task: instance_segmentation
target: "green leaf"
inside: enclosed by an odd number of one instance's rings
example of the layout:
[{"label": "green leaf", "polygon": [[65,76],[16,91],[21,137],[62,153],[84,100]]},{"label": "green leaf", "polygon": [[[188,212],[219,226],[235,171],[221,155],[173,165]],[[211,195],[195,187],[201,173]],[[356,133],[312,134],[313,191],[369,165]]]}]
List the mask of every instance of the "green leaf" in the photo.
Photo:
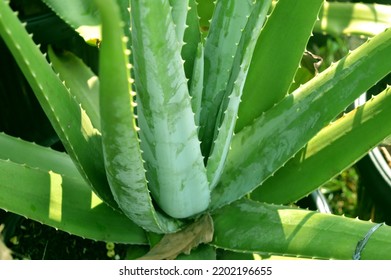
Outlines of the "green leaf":
[{"label": "green leaf", "polygon": [[0,34],[6,43],[16,61],[34,92],[40,104],[68,153],[74,161],[79,171],[90,184],[94,191],[107,203],[114,207],[117,207],[110,190],[105,173],[101,144],[101,137],[98,130],[93,127],[89,117],[72,96],[52,69],[45,58],[21,24],[16,16],[4,1],[0,1]]},{"label": "green leaf", "polygon": [[92,0],[83,0],[85,1],[75,0],[60,1],[54,0],[41,0],[48,6],[61,18],[69,25],[78,32],[83,39],[90,44],[94,45],[101,40],[100,21],[99,14],[97,8]]},{"label": "green leaf", "polygon": [[169,0],[170,4],[172,8],[172,12],[171,12],[179,44],[181,48],[181,54],[184,61],[184,66],[185,72],[187,79],[191,79],[193,71],[194,61],[197,51],[197,47],[201,40],[201,35],[199,25],[199,21],[197,12],[197,8],[195,0]]},{"label": "green leaf", "polygon": [[[352,259],[358,244],[375,224],[355,219],[280,206],[271,205],[247,200],[241,200],[218,210],[212,216],[214,221],[215,231],[213,245],[219,248],[240,252],[281,255],[288,255],[329,259]],[[391,253],[389,249],[391,242],[389,237],[391,233],[391,226],[382,226],[373,234],[361,253],[361,259],[391,259]]]},{"label": "green leaf", "polygon": [[278,1],[266,23],[258,40],[243,91],[242,103],[240,104],[238,118],[235,130],[237,132],[247,125],[251,124],[253,120],[269,109],[287,95],[293,80],[312,30],[320,9],[324,1],[322,0],[311,0],[293,1],[281,0]]},{"label": "green leaf", "polygon": [[[87,184],[81,178],[69,177],[52,171],[48,171],[23,165],[9,161],[0,160],[0,208],[4,209],[76,235],[96,240],[124,243],[137,244],[147,244],[144,231],[133,223],[121,213],[117,212],[105,204],[92,192]],[[46,160],[42,156],[41,160]]]},{"label": "green leaf", "polygon": [[184,35],[186,28],[186,24],[189,5],[189,0],[169,0],[170,5],[172,9],[171,13],[177,36],[178,41],[180,45],[183,45],[183,41]]},{"label": "green leaf", "polygon": [[[142,230],[132,223],[121,213],[114,211],[106,205],[93,193],[78,172],[70,157],[66,154],[0,133],[0,187],[0,208],[6,209],[10,211],[41,222],[79,236],[99,240],[137,244],[146,244],[146,239]],[[62,217],[56,220],[52,217]],[[129,225],[127,229],[124,225]]]},{"label": "green leaf", "polygon": [[183,39],[184,43],[181,54],[184,61],[184,66],[186,77],[190,80],[189,83],[191,84],[192,77],[193,71],[194,73],[193,66],[194,66],[198,51],[198,47],[201,41],[201,35],[198,15],[197,12],[197,7],[196,0],[189,0],[189,9],[187,15],[186,24],[187,26],[185,30]]},{"label": "green leaf", "polygon": [[191,101],[192,109],[194,113],[195,125],[198,127],[200,124],[200,117],[202,102],[203,85],[204,77],[204,46],[200,42],[197,49],[196,56],[194,60],[194,64],[191,83],[190,86],[189,93],[191,97]]},{"label": "green leaf", "polygon": [[303,150],[302,150],[271,178],[251,193],[251,199],[278,204],[284,204],[294,202],[303,197],[323,184],[338,174],[367,153],[370,149],[378,144],[389,135],[391,135],[391,123],[389,117],[391,113],[391,91],[389,88],[363,105],[339,119],[323,129],[313,138],[309,142]]},{"label": "green leaf", "polygon": [[359,3],[325,2],[324,6],[320,13],[319,18],[314,27],[314,32],[330,34],[330,35],[339,36],[344,34],[349,35],[362,35],[372,37],[382,32],[391,25],[391,6],[389,5]]},{"label": "green leaf", "polygon": [[3,133],[0,133],[0,159],[7,160],[20,164],[26,164],[31,167],[49,171],[53,171],[59,174],[79,179],[82,178],[76,167],[71,159],[67,154],[55,151],[51,149],[7,135]]},{"label": "green leaf", "polygon": [[132,25],[134,64],[137,94],[136,99],[138,104],[137,111],[140,130],[141,146],[151,192],[158,205],[169,215],[176,218],[185,218],[202,212],[209,206],[210,193],[196,128],[189,94],[180,51],[181,47],[178,42],[172,18],[168,16],[171,12],[168,0],[151,2],[144,0],[140,1],[132,1]]},{"label": "green leaf", "polygon": [[258,1],[254,6],[248,20],[237,48],[236,54],[232,65],[232,69],[219,111],[217,118],[218,131],[217,129],[214,136],[215,140],[212,146],[212,151],[207,163],[207,173],[209,182],[212,189],[216,186],[222,172],[229,149],[237,118],[238,110],[242,94],[242,90],[244,85],[255,45],[266,18],[266,16],[271,4],[271,0],[265,1]]},{"label": "green leaf", "polygon": [[205,44],[205,49],[204,56],[205,60],[204,77],[204,90],[202,102],[202,106],[199,135],[202,142],[202,152],[205,157],[209,156],[210,151],[214,138],[213,138],[215,131],[220,124],[217,119],[219,110],[224,96],[238,44],[242,35],[242,30],[246,24],[253,5],[253,0],[245,0],[243,1],[217,1],[210,28]]},{"label": "green leaf", "polygon": [[124,213],[137,224],[149,231],[162,233],[176,231],[181,223],[163,216],[155,211],[148,189],[138,135],[138,129],[135,122],[133,98],[131,91],[130,74],[121,18],[119,9],[114,0],[110,2],[106,0],[95,0],[101,13],[103,25],[102,33],[103,38],[100,50],[100,67],[99,72],[101,85],[100,90],[100,108],[103,146],[105,165],[111,189],[118,204]]},{"label": "green leaf", "polygon": [[218,186],[212,191],[212,208],[229,203],[250,192],[271,176],[301,149],[305,146],[310,139],[356,99],[356,98],[391,71],[391,66],[382,62],[390,59],[391,47],[391,29],[375,37],[352,52],[346,57],[323,72],[298,89],[260,117],[250,125],[234,136],[224,172]]},{"label": "green leaf", "polygon": [[93,126],[100,131],[99,97],[99,78],[85,65],[83,61],[72,53],[65,51],[61,53],[56,53],[53,49],[49,47],[48,54],[51,62],[56,72],[59,73],[60,77],[68,88],[69,88],[70,92],[85,111],[89,117]]}]

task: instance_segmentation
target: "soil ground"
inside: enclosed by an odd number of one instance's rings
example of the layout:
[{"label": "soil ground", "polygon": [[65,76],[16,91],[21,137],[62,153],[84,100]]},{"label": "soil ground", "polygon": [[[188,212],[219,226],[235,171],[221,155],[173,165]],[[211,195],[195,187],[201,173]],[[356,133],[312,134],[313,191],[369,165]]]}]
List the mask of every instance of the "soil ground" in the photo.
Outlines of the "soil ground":
[{"label": "soil ground", "polygon": [[0,225],[4,223],[4,228],[2,234],[3,240],[6,246],[11,250],[13,259],[51,260],[93,260],[124,259],[126,256],[127,246],[122,244],[115,244],[96,241],[81,238],[25,218],[9,213],[0,210]]}]

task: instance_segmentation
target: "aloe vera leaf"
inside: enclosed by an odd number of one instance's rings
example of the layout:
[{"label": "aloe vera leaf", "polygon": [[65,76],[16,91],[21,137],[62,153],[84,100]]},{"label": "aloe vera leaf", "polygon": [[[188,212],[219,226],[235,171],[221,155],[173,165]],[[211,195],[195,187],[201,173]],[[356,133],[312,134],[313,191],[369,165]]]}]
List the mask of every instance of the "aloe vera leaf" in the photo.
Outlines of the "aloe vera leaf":
[{"label": "aloe vera leaf", "polygon": [[[115,242],[135,244],[147,244],[144,231],[121,213],[114,210],[97,198],[83,179],[61,175],[55,172],[43,170],[1,159],[0,162],[0,208],[7,210],[81,237],[97,240]],[[41,161],[45,160],[42,154]]]},{"label": "aloe vera leaf", "polygon": [[183,45],[184,32],[185,34],[187,16],[189,4],[189,0],[169,0],[170,5],[172,10],[171,13],[177,36],[177,37],[179,44]]},{"label": "aloe vera leaf", "polygon": [[195,0],[169,0],[170,4],[172,8],[172,16],[179,44],[181,45],[181,54],[184,61],[185,74],[188,79],[191,79],[191,75],[193,71],[194,59],[196,55],[198,43],[200,42],[201,36],[199,27],[199,23]]},{"label": "aloe vera leaf", "polygon": [[248,193],[257,187],[280,168],[304,146],[318,132],[356,99],[361,93],[365,91],[391,71],[391,66],[383,62],[390,58],[391,48],[391,28],[373,38],[321,73],[291,94],[286,97],[279,103],[233,137],[231,148],[219,185],[212,191],[212,208],[218,207],[231,202]]},{"label": "aloe vera leaf", "polygon": [[391,135],[391,125],[389,117],[391,113],[391,90],[388,88],[380,94],[373,98],[364,105],[352,111],[323,129],[313,138],[309,141],[305,148],[301,151],[273,176],[250,194],[252,199],[280,204],[295,202],[320,186],[341,172],[367,153],[367,151],[378,144],[389,135]]},{"label": "aloe vera leaf", "polygon": [[[286,255],[294,255],[327,259],[352,259],[358,243],[375,224],[361,220],[281,206],[272,205],[246,200],[241,200],[220,209],[213,214],[215,230],[214,239],[211,244],[219,248],[242,252],[250,252],[263,254]],[[361,259],[391,259],[390,242],[391,226],[382,226],[373,234],[361,253]]]},{"label": "aloe vera leaf", "polygon": [[119,10],[115,0],[95,0],[101,13],[102,23],[102,41],[100,51],[100,67],[99,71],[100,81],[100,107],[103,149],[107,175],[114,197],[122,211],[137,224],[149,231],[161,233],[176,231],[181,223],[172,219],[167,218],[156,212],[153,206],[145,176],[145,172],[135,120],[133,98],[131,91],[130,72],[128,65],[128,57],[126,53],[126,44]]},{"label": "aloe vera leaf", "polygon": [[101,137],[98,131],[93,127],[89,118],[85,112],[71,95],[47,62],[46,58],[42,54],[39,49],[34,43],[16,16],[4,1],[0,1],[0,34],[10,50],[32,89],[40,104],[64,146],[66,150],[73,160],[79,171],[90,184],[93,189],[102,200],[114,207],[117,207],[110,190],[105,173],[101,144]]},{"label": "aloe vera leaf", "polygon": [[196,56],[194,60],[194,64],[192,77],[190,86],[189,93],[191,97],[191,101],[192,109],[194,113],[195,125],[198,127],[200,123],[200,116],[202,101],[203,86],[204,74],[204,48],[202,43],[199,43],[197,50]]},{"label": "aloe vera leaf", "polygon": [[288,1],[278,1],[266,23],[254,51],[252,62],[249,69],[243,92],[242,101],[239,108],[238,118],[235,130],[237,132],[247,125],[251,124],[255,118],[260,116],[264,112],[271,108],[274,104],[278,102],[287,94],[292,83],[301,59],[320,9],[324,1],[320,0]]},{"label": "aloe vera leaf", "polygon": [[319,19],[314,26],[314,32],[330,34],[335,36],[346,35],[362,35],[372,37],[382,32],[391,25],[391,6],[387,5],[359,3],[348,3],[328,2],[326,1],[319,15]]},{"label": "aloe vera leaf", "polygon": [[154,198],[161,208],[169,215],[176,218],[185,218],[206,210],[210,199],[210,192],[202,157],[193,113],[181,56],[180,49],[171,17],[165,16],[171,12],[168,0],[151,2],[143,0],[141,1],[132,1],[132,25],[134,65],[137,91],[138,115],[141,142],[150,190]]},{"label": "aloe vera leaf", "polygon": [[72,53],[67,51],[60,53],[54,52],[52,48],[49,47],[48,52],[49,58],[56,72],[59,73],[60,77],[69,89],[71,94],[75,97],[77,101],[86,112],[90,119],[93,126],[100,131],[99,97],[99,79],[83,61]]},{"label": "aloe vera leaf", "polygon": [[231,74],[229,78],[228,83],[220,110],[217,118],[217,122],[221,122],[215,132],[215,141],[213,144],[211,154],[208,160],[207,167],[207,173],[209,182],[212,189],[216,186],[224,167],[225,161],[230,145],[237,118],[238,109],[242,93],[243,88],[255,45],[266,18],[266,16],[271,4],[271,0],[265,1],[258,1],[254,6],[242,34],[232,66]]},{"label": "aloe vera leaf", "polygon": [[0,134],[0,159],[5,160],[9,160],[15,163],[24,164],[34,168],[38,168],[42,170],[53,171],[59,174],[80,179],[82,178],[76,167],[71,159],[67,154],[55,151],[50,148],[40,146],[34,143],[30,142],[1,133]]},{"label": "aloe vera leaf", "polygon": [[[130,0],[116,0],[120,10],[121,16],[123,23],[123,28],[124,36],[127,37],[126,42],[126,46],[128,50],[132,50],[132,44],[131,23],[131,13]],[[133,64],[133,56],[131,52],[129,55],[129,60],[130,64]],[[130,70],[133,71],[133,69]],[[133,75],[133,73],[130,74]]]},{"label": "aloe vera leaf", "polygon": [[246,24],[253,5],[253,1],[249,0],[243,1],[217,1],[210,28],[205,44],[205,49],[204,56],[205,60],[204,79],[204,88],[200,121],[199,135],[202,143],[201,146],[203,155],[208,158],[213,141],[213,137],[216,127],[220,124],[217,120],[219,110],[227,85],[238,44],[242,35],[242,30]]},{"label": "aloe vera leaf", "polygon": [[199,45],[201,41],[201,34],[198,15],[197,11],[197,7],[196,0],[189,0],[189,9],[187,14],[186,25],[187,26],[184,32],[184,39],[183,37],[184,44],[181,54],[184,61],[184,67],[186,76],[189,80],[188,84],[191,85],[192,75],[194,71],[193,68],[195,64],[195,60],[197,56]]},{"label": "aloe vera leaf", "polygon": [[82,38],[87,42],[94,45],[101,40],[100,21],[99,14],[97,8],[91,0],[87,1],[71,0],[66,1],[48,0],[42,0],[47,6],[55,12],[58,16],[79,33]]}]

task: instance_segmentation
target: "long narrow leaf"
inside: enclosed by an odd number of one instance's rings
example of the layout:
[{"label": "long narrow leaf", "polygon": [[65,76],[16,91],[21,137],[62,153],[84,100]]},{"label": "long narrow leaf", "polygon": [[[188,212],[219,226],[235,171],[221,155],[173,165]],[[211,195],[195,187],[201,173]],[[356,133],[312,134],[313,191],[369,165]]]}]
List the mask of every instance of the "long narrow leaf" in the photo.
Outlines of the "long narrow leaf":
[{"label": "long narrow leaf", "polygon": [[[251,191],[272,175],[302,148],[310,139],[365,91],[391,71],[391,65],[383,62],[390,59],[391,47],[391,29],[375,37],[352,52],[346,57],[323,72],[298,89],[256,120],[252,125],[245,128],[233,138],[231,151],[228,156],[227,163],[219,185],[212,191],[212,207],[217,207],[233,201]],[[368,71],[372,75],[367,75]]]},{"label": "long narrow leaf", "polygon": [[361,107],[349,113],[337,121],[331,124],[319,132],[308,144],[304,149],[300,152],[272,177],[250,195],[252,199],[279,204],[282,204],[294,202],[303,197],[338,174],[367,153],[369,149],[375,146],[388,136],[391,135],[391,91],[389,88],[371,100]]},{"label": "long narrow leaf", "polygon": [[69,89],[71,94],[75,97],[77,101],[86,112],[90,119],[92,124],[96,129],[100,130],[99,98],[99,79],[84,63],[84,62],[73,54],[65,51],[59,54],[55,53],[52,48],[49,47],[48,54],[54,68]]},{"label": "long narrow leaf", "polygon": [[312,29],[324,0],[314,0],[288,1],[285,0],[277,2],[258,40],[243,91],[242,103],[239,108],[238,120],[235,130],[239,131],[245,126],[252,123],[254,119],[269,109],[283,98],[287,94],[296,72],[311,33]]},{"label": "long narrow leaf", "polygon": [[192,109],[194,113],[195,125],[198,127],[200,123],[200,117],[202,102],[203,85],[204,77],[204,46],[199,42],[196,55],[194,59],[194,64],[191,82],[189,92],[191,99]]},{"label": "long narrow leaf", "polygon": [[[215,233],[212,243],[215,247],[241,252],[249,252],[280,255],[289,255],[327,259],[352,259],[360,242],[375,224],[368,222],[343,217],[280,206],[276,206],[247,200],[242,200],[225,207],[213,214]],[[391,242],[389,237],[391,233],[391,227],[384,225],[373,234],[361,253],[361,259],[391,259],[391,253],[389,249]]]},{"label": "long narrow leaf", "polygon": [[[254,0],[245,0],[243,1],[217,1],[210,28],[205,44],[205,51],[204,90],[202,102],[202,108],[200,120],[200,129],[199,133],[202,144],[202,151],[204,156],[208,157],[213,141],[214,134],[220,123],[217,119],[219,110],[221,105],[231,70],[238,44],[242,35],[242,30],[246,24],[252,8]],[[226,30],[226,32],[221,32],[221,30]]]},{"label": "long narrow leaf", "polygon": [[197,11],[197,7],[196,0],[189,0],[189,5],[187,14],[186,25],[187,26],[184,33],[184,44],[181,54],[184,61],[184,66],[186,77],[190,80],[190,84],[192,79],[193,67],[195,64],[195,59],[197,55],[198,50],[198,46],[201,41],[201,34],[199,20]]},{"label": "long narrow leaf", "polygon": [[0,34],[6,43],[11,52],[34,92],[44,111],[65,147],[68,153],[74,161],[79,171],[87,180],[96,193],[106,202],[115,207],[117,207],[110,190],[105,173],[101,144],[101,138],[99,133],[93,126],[88,116],[85,112],[71,95],[58,77],[54,72],[40,51],[5,1],[0,1]]},{"label": "long narrow leaf", "polygon": [[189,0],[169,0],[169,1],[172,11],[171,13],[177,36],[178,41],[181,46],[183,43],[184,34],[186,29],[187,14],[189,9],[188,10],[189,4]]},{"label": "long narrow leaf", "polygon": [[101,40],[100,27],[100,21],[99,14],[95,5],[93,1],[88,1],[70,0],[66,1],[48,0],[42,0],[47,5],[61,18],[81,35],[84,39],[87,42],[94,45]]},{"label": "long narrow leaf", "polygon": [[253,7],[251,14],[245,27],[240,41],[238,45],[227,87],[224,94],[217,119],[218,130],[216,130],[214,135],[215,141],[212,146],[212,150],[209,158],[207,164],[208,179],[212,188],[214,188],[218,181],[222,172],[228,152],[233,134],[237,118],[239,106],[242,94],[242,90],[244,85],[255,45],[266,18],[266,16],[271,4],[271,0],[259,1]]},{"label": "long narrow leaf", "polygon": [[178,218],[185,218],[206,210],[209,204],[210,193],[196,128],[188,89],[181,56],[181,47],[178,42],[172,18],[164,16],[170,13],[170,6],[168,0],[151,1],[143,0],[132,1],[132,15],[133,23],[132,27],[134,59],[138,109],[137,113],[139,122],[141,143],[150,189],[154,198],[162,209],[171,216]]},{"label": "long narrow leaf", "polygon": [[100,68],[99,72],[101,85],[100,92],[100,106],[103,146],[106,170],[110,185],[116,201],[124,213],[136,223],[147,230],[160,233],[176,231],[181,223],[166,218],[155,211],[148,189],[137,130],[134,113],[134,106],[132,99],[130,77],[130,70],[128,66],[128,58],[126,52],[126,42],[123,31],[120,12],[114,0],[95,0],[100,10],[103,24],[102,34],[103,38],[100,51]]},{"label": "long narrow leaf", "polygon": [[15,163],[23,164],[27,164],[28,166],[48,171],[53,171],[59,174],[78,179],[82,178],[76,167],[71,159],[67,154],[55,151],[49,148],[45,147],[10,136],[0,132],[0,159],[9,160]]},{"label": "long narrow leaf", "polygon": [[8,161],[0,160],[0,208],[7,210],[73,234],[87,238],[105,241],[135,244],[146,244],[146,240],[144,231],[133,223],[123,214],[112,209],[106,205],[98,198],[94,194],[86,183],[80,177],[76,178],[64,176],[52,171],[47,171],[15,163]]}]

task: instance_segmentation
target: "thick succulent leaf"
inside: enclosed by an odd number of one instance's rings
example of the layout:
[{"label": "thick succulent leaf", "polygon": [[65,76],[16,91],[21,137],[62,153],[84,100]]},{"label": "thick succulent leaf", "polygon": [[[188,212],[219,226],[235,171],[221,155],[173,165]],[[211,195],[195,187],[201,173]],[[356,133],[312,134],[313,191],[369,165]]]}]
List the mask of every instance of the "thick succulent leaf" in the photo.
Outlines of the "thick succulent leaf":
[{"label": "thick succulent leaf", "polygon": [[[250,252],[263,254],[288,255],[329,259],[352,259],[360,242],[375,224],[354,219],[304,210],[272,205],[246,200],[241,200],[218,210],[213,215],[215,230],[214,239],[212,243],[215,247],[241,252]],[[389,248],[391,241],[389,237],[391,233],[391,227],[383,225],[372,234],[368,242],[361,252],[361,259],[391,259],[391,254]]]},{"label": "thick succulent leaf", "polygon": [[243,1],[217,1],[208,36],[205,43],[205,49],[204,56],[205,60],[204,81],[204,90],[202,102],[202,108],[200,120],[200,128],[199,135],[202,142],[202,151],[204,156],[208,158],[213,141],[213,137],[215,130],[220,124],[217,119],[219,110],[227,85],[238,44],[242,35],[242,30],[246,24],[252,8],[254,0],[245,0]]},{"label": "thick succulent leaf", "polygon": [[194,111],[195,125],[198,127],[200,123],[200,116],[202,101],[203,86],[204,74],[204,48],[202,44],[203,43],[199,43],[196,55],[194,59],[194,64],[192,77],[190,86],[189,93],[191,97],[191,102],[193,113]]},{"label": "thick succulent leaf", "polygon": [[185,74],[188,79],[191,79],[192,74],[193,70],[194,61],[197,51],[197,47],[201,39],[201,35],[199,27],[199,21],[197,11],[196,0],[169,0],[170,4],[172,8],[172,12],[171,12],[179,44],[181,48],[181,54],[184,61]]},{"label": "thick succulent leaf", "polygon": [[319,15],[319,19],[314,26],[314,32],[323,33],[339,36],[344,34],[347,35],[355,35],[374,36],[382,32],[387,28],[391,26],[391,6],[389,5],[359,3],[325,2],[324,6]]},{"label": "thick succulent leaf", "polygon": [[[79,236],[96,240],[136,244],[146,244],[146,240],[144,232],[141,228],[137,226],[121,213],[114,210],[105,204],[94,194],[82,178],[68,177],[52,171],[43,170],[0,159],[0,208],[10,211],[45,224]],[[40,160],[46,160],[42,156]]]},{"label": "thick succulent leaf", "polygon": [[183,43],[184,34],[186,29],[186,25],[188,9],[189,5],[189,0],[169,0],[170,5],[172,9],[171,13],[177,36],[178,41],[181,46]]},{"label": "thick succulent leaf", "polygon": [[72,53],[65,51],[61,53],[57,53],[51,48],[49,48],[48,53],[51,62],[56,72],[59,73],[60,77],[68,88],[69,88],[70,92],[85,111],[89,117],[93,126],[100,131],[99,97],[99,79],[83,61]]},{"label": "thick succulent leaf", "polygon": [[66,175],[68,177],[78,178],[78,179],[82,178],[76,167],[71,159],[67,154],[55,151],[49,148],[45,147],[7,135],[3,133],[0,133],[0,159],[5,160],[9,160],[15,163],[22,164],[26,164],[31,167],[41,169],[41,170],[52,171],[62,175]]},{"label": "thick succulent leaf", "polygon": [[191,83],[192,77],[192,73],[194,72],[193,67],[195,65],[195,61],[198,51],[198,46],[201,41],[201,36],[196,0],[189,0],[189,6],[187,14],[186,24],[187,26],[184,32],[184,39],[183,37],[184,45],[181,53],[184,61],[184,65],[186,77],[190,80],[189,83]]},{"label": "thick succulent leaf", "polygon": [[235,131],[240,131],[243,127],[252,123],[254,119],[269,109],[283,98],[287,94],[293,80],[309,38],[311,34],[312,29],[324,0],[282,1],[277,2],[258,40],[243,91],[242,103],[240,105],[238,119],[236,126]]},{"label": "thick succulent leaf", "polygon": [[309,141],[308,145],[292,159],[272,177],[250,194],[252,199],[279,204],[295,202],[331,179],[367,153],[370,149],[378,144],[384,139],[391,134],[391,91],[389,88],[362,106],[349,113],[320,131],[316,136]]},{"label": "thick succulent leaf", "polygon": [[[119,7],[121,16],[123,23],[123,28],[124,36],[127,37],[126,42],[126,46],[129,51],[132,47],[132,43],[131,26],[131,13],[130,0],[116,0],[117,4]],[[130,64],[131,62],[132,65],[133,61],[132,53],[130,53],[129,58]]]},{"label": "thick succulent leaf", "polygon": [[223,175],[219,184],[212,192],[212,204],[213,208],[229,203],[245,195],[263,182],[280,168],[303,147],[310,139],[349,105],[360,95],[388,73],[391,71],[391,66],[383,61],[390,59],[391,47],[391,28],[367,42],[298,89],[260,117],[252,124],[234,136]]},{"label": "thick succulent leaf", "polygon": [[47,62],[46,58],[42,54],[39,49],[28,35],[16,16],[4,1],[0,1],[0,33],[34,92],[41,106],[46,114],[68,153],[74,161],[80,172],[87,180],[96,193],[106,202],[116,208],[116,204],[113,198],[106,178],[101,145],[101,138],[99,133],[93,126],[88,116],[69,92]]},{"label": "thick succulent leaf", "polygon": [[102,32],[103,38],[100,50],[100,67],[99,72],[101,85],[100,90],[100,107],[103,147],[106,170],[111,189],[119,206],[126,215],[136,223],[149,231],[162,233],[176,231],[180,223],[158,214],[155,210],[149,193],[137,131],[138,129],[135,122],[133,98],[131,93],[130,72],[126,50],[126,41],[124,37],[120,12],[115,1],[95,0],[100,10],[103,24]]},{"label": "thick succulent leaf", "polygon": [[98,14],[97,8],[92,0],[84,0],[86,1],[74,0],[61,1],[55,0],[41,0],[48,6],[62,19],[80,34],[84,39],[87,42],[94,45],[101,40],[100,21],[99,12]]},{"label": "thick succulent leaf", "polygon": [[242,94],[242,90],[244,85],[256,42],[266,19],[266,16],[271,4],[271,0],[258,1],[253,8],[240,40],[232,66],[231,74],[228,80],[227,88],[226,88],[217,118],[218,129],[216,130],[214,135],[215,141],[212,146],[212,150],[207,163],[207,173],[211,188],[215,187],[219,179],[223,169],[230,145],[237,118],[238,110]]},{"label": "thick succulent leaf", "polygon": [[170,6],[168,0],[150,1],[143,0],[141,1],[132,1],[132,27],[134,64],[137,94],[136,100],[138,104],[137,111],[140,130],[141,145],[143,152],[149,185],[152,195],[163,210],[172,217],[185,218],[203,211],[209,206],[210,193],[196,128],[180,50],[172,18],[165,15],[170,13]]}]

